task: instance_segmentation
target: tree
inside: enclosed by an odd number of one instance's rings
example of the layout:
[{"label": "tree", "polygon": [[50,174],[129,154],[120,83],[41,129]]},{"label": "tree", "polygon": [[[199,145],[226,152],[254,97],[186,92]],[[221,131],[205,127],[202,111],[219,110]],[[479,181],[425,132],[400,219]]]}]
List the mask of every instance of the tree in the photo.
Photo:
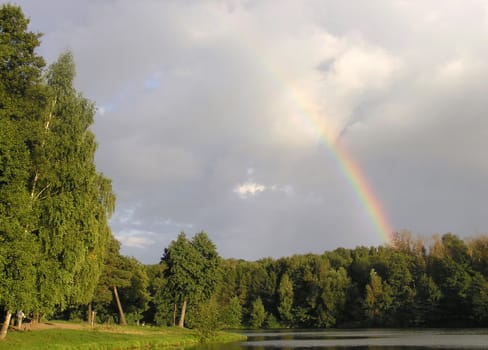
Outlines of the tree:
[{"label": "tree", "polygon": [[472,283],[472,279],[473,271],[471,267],[467,247],[463,241],[453,234],[447,234],[435,242],[436,249],[429,256],[427,267],[427,271],[441,291],[442,295],[439,301],[439,309],[440,313],[438,316],[441,325],[459,325],[464,324],[469,321],[471,315],[466,311],[470,309],[470,305],[469,290]]},{"label": "tree", "polygon": [[111,235],[107,221],[113,210],[114,200],[110,181],[97,172],[94,162],[96,144],[94,136],[89,130],[95,111],[93,104],[78,93],[73,86],[75,67],[72,56],[69,52],[62,54],[43,76],[44,60],[35,53],[41,35],[26,31],[29,23],[18,6],[3,5],[0,9],[0,123],[2,130],[0,138],[0,240],[3,244],[1,248],[0,269],[6,273],[0,280],[0,303],[7,311],[6,320],[10,318],[13,309],[53,314],[55,308],[63,309],[70,305],[88,302],[92,297],[95,285],[90,281],[97,280],[100,273],[107,241]]},{"label": "tree", "polygon": [[204,341],[211,337],[215,335],[217,331],[223,328],[224,324],[221,316],[220,307],[218,303],[214,297],[204,302],[199,303],[195,308],[194,313],[192,317],[192,326],[196,329],[198,334],[201,341]]},{"label": "tree", "polygon": [[417,284],[416,293],[413,305],[413,312],[414,316],[413,323],[418,326],[425,326],[431,324],[431,322],[436,320],[439,316],[439,301],[442,296],[442,294],[439,288],[430,276],[425,273],[423,273],[420,277],[416,284]]},{"label": "tree", "polygon": [[259,297],[254,301],[252,303],[250,317],[250,326],[255,329],[261,328],[264,323],[266,319],[266,312],[264,306],[260,297]]},{"label": "tree", "polygon": [[224,308],[222,317],[225,327],[232,329],[237,329],[241,327],[242,317],[243,309],[242,311],[242,306],[237,296],[233,296],[230,300],[228,304]]},{"label": "tree", "polygon": [[109,316],[111,312],[106,308],[114,299],[115,301],[119,317],[119,322],[122,326],[127,324],[121,301],[118,292],[118,288],[128,287],[131,286],[132,280],[131,282],[132,275],[131,268],[132,260],[124,256],[120,255],[120,244],[115,238],[111,238],[105,255],[104,268],[100,277],[93,300],[96,312],[104,312]]},{"label": "tree", "polygon": [[481,273],[485,278],[488,278],[488,235],[480,236],[470,240],[468,245],[470,253],[473,268],[477,271]]},{"label": "tree", "polygon": [[129,324],[139,323],[143,318],[143,314],[148,308],[151,297],[148,291],[149,282],[147,273],[143,265],[134,258],[130,258],[124,257],[127,263],[127,269],[130,273],[130,285],[128,286],[119,288],[118,291],[120,295],[120,303],[125,306],[125,311],[127,314],[127,320]]},{"label": "tree", "polygon": [[92,103],[77,93],[73,86],[75,74],[75,66],[71,52],[65,52],[50,67],[47,74],[47,85],[50,89],[50,103],[46,117],[42,120],[42,134],[32,153],[34,169],[31,187],[32,204],[38,215],[37,234],[43,256],[38,265],[38,281],[41,311],[48,312],[56,305],[61,309],[70,304],[88,303],[91,299],[96,285],[91,282],[100,276],[105,249],[111,234],[107,224],[108,217],[112,214],[115,199],[111,189],[110,181],[97,172],[94,162],[96,143],[94,137],[89,128],[92,123],[95,109]]},{"label": "tree", "polygon": [[468,298],[469,310],[470,318],[474,321],[475,325],[480,326],[485,325],[488,320],[488,283],[481,273],[476,272],[473,277],[470,286],[468,290]]},{"label": "tree", "polygon": [[281,279],[278,290],[278,307],[277,307],[280,318],[280,320],[286,324],[290,324],[292,320],[293,316],[292,317],[293,299],[294,295],[293,290],[293,285],[288,275],[289,274],[284,273]]},{"label": "tree", "polygon": [[170,323],[168,319],[168,312],[165,310],[174,305],[165,297],[166,287],[166,281],[164,277],[164,271],[166,267],[164,264],[154,264],[152,265],[145,265],[145,269],[149,281],[148,286],[148,290],[150,297],[148,308],[144,313],[144,320],[147,322],[153,322],[159,325],[165,325]]},{"label": "tree", "polygon": [[391,288],[387,283],[382,281],[381,277],[372,269],[370,273],[370,283],[366,286],[365,307],[365,314],[368,321],[373,325],[383,325],[383,323],[391,306]]},{"label": "tree", "polygon": [[40,34],[27,31],[29,20],[25,18],[20,8],[9,4],[0,6],[0,183],[0,270],[2,274],[0,281],[0,303],[5,311],[5,320],[0,333],[0,339],[5,337],[13,310],[18,309],[32,309],[37,303],[35,289],[35,261],[37,257],[38,247],[31,230],[35,222],[35,216],[30,206],[29,183],[31,179],[31,145],[37,141],[37,117],[44,109],[47,97],[41,80],[44,60],[34,52],[39,44]]},{"label": "tree", "polygon": [[206,233],[202,231],[194,236],[191,242],[188,240],[183,232],[179,234],[178,238],[174,241],[166,248],[163,256],[161,262],[166,265],[165,276],[170,291],[175,302],[182,305],[180,314],[179,327],[184,327],[187,306],[190,300],[195,304],[209,300],[215,292],[220,280],[220,258],[217,252],[215,245],[211,242]]},{"label": "tree", "polygon": [[338,270],[330,269],[323,283],[322,295],[321,296],[324,309],[325,318],[322,320],[321,324],[326,327],[334,327],[339,319],[341,318],[344,313],[346,304],[347,292],[351,282],[345,269],[341,267]]}]

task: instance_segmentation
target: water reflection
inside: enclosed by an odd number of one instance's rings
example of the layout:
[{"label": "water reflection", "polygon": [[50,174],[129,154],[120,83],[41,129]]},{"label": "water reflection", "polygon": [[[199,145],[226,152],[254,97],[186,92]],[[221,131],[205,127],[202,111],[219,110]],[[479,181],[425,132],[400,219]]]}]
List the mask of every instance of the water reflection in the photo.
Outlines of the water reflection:
[{"label": "water reflection", "polygon": [[187,349],[198,350],[292,350],[302,349],[345,350],[410,350],[445,349],[451,350],[468,349],[488,349],[488,330],[483,329],[463,330],[375,330],[336,330],[312,331],[308,330],[292,331],[288,330],[278,331],[242,332],[248,337],[248,341],[244,342],[228,344],[211,344],[203,345]]}]

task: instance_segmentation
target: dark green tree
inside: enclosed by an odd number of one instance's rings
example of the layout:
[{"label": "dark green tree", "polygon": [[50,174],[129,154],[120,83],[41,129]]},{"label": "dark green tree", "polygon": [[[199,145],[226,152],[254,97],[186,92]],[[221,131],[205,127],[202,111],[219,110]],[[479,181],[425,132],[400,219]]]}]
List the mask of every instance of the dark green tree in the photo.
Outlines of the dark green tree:
[{"label": "dark green tree", "polygon": [[165,294],[167,290],[166,285],[166,280],[164,277],[164,271],[166,268],[166,264],[145,265],[145,267],[149,282],[148,287],[148,292],[151,297],[149,301],[148,308],[144,313],[144,319],[146,322],[153,323],[160,325],[170,325],[172,320],[169,316],[171,307],[173,306],[172,300],[168,300]]},{"label": "dark green tree", "polygon": [[176,304],[181,304],[179,327],[184,327],[187,307],[190,300],[195,306],[208,300],[215,293],[221,279],[221,262],[215,246],[210,240],[205,232],[200,232],[195,235],[191,241],[187,239],[185,234],[181,232],[176,240],[171,242],[169,246],[165,250],[161,262],[166,265],[165,274],[168,290]]},{"label": "dark green tree", "polygon": [[412,310],[413,312],[413,318],[412,323],[417,326],[427,326],[438,320],[435,319],[439,317],[439,301],[442,296],[442,294],[439,288],[431,277],[424,272],[420,277],[416,284],[417,286]]},{"label": "dark green tree", "polygon": [[33,145],[38,142],[39,130],[38,116],[44,112],[47,99],[46,89],[42,82],[42,70],[45,62],[35,51],[39,44],[40,34],[28,31],[29,20],[25,18],[19,7],[7,4],[0,6],[0,215],[0,304],[5,312],[5,321],[0,333],[0,338],[5,338],[12,313],[15,309],[32,310],[37,304],[35,289],[35,264],[39,250],[33,230],[36,220],[31,204],[30,184],[32,180],[32,167],[31,154]]},{"label": "dark green tree", "polygon": [[120,325],[126,325],[127,323],[118,290],[120,288],[129,288],[132,283],[133,274],[131,270],[133,263],[132,259],[120,255],[120,243],[114,238],[110,239],[105,257],[103,270],[96,286],[96,291],[93,298],[94,309],[100,314],[104,314],[107,317],[113,317],[113,312],[110,306],[114,300],[119,319]]},{"label": "dark green tree", "polygon": [[118,289],[118,293],[120,296],[121,305],[125,306],[124,308],[127,315],[127,322],[130,324],[139,324],[143,317],[144,312],[148,310],[151,297],[148,290],[149,286],[149,278],[143,265],[134,258],[125,258],[127,265],[127,270],[131,273],[130,280],[130,285]]},{"label": "dark green tree", "polygon": [[238,297],[236,296],[230,299],[228,303],[223,309],[222,318],[225,328],[235,329],[239,329],[241,326],[243,313],[242,306]]},{"label": "dark green tree", "polygon": [[470,316],[469,312],[470,306],[469,290],[472,282],[472,276],[473,272],[469,262],[467,245],[455,235],[449,234],[443,235],[440,241],[435,241],[434,250],[431,246],[431,253],[428,258],[427,273],[431,275],[434,281],[440,288],[442,295],[439,301],[439,309],[440,313],[437,318],[440,325],[449,326],[465,324],[470,321]]}]

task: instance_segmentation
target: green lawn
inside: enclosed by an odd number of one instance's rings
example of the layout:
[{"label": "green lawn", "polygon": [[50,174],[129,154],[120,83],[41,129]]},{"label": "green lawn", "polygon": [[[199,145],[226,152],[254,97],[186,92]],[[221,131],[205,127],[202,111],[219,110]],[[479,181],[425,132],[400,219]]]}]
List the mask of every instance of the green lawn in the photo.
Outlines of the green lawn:
[{"label": "green lawn", "polygon": [[[81,350],[89,349],[93,350],[126,349],[145,349],[155,347],[159,348],[191,345],[199,343],[199,337],[194,331],[190,330],[175,328],[123,327],[112,327],[110,328],[102,328],[77,330],[65,329],[53,329],[19,332],[10,332],[5,340],[0,341],[0,350],[8,350],[12,349],[21,350],[42,350],[46,349]],[[219,332],[216,336],[209,340],[212,342],[227,342],[244,340],[244,336],[223,332]]]}]

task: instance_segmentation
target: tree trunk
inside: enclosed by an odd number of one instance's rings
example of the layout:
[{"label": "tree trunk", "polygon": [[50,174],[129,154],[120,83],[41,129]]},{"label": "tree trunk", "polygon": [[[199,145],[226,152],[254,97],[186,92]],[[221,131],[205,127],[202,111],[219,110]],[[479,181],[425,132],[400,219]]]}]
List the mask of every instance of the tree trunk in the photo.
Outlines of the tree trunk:
[{"label": "tree trunk", "polygon": [[177,306],[175,302],[174,306],[173,319],[173,327],[177,326],[176,325],[176,318]]},{"label": "tree trunk", "polygon": [[127,324],[120,300],[118,295],[117,288],[114,284],[113,288],[116,301],[119,312],[120,318],[120,325],[127,325]]},{"label": "tree trunk", "polygon": [[92,323],[92,303],[89,303],[88,306],[87,317],[87,321],[90,326]]},{"label": "tree trunk", "polygon": [[178,327],[182,328],[184,327],[185,313],[186,315],[187,300],[185,299],[182,306],[181,314]]},{"label": "tree trunk", "polygon": [[0,331],[0,339],[5,339],[11,319],[12,314],[11,310],[7,310],[5,318],[5,320]]},{"label": "tree trunk", "polygon": [[19,315],[20,314],[17,314],[17,329],[20,330],[21,330],[22,326],[23,319],[22,315],[20,318]]},{"label": "tree trunk", "polygon": [[96,311],[91,311],[90,322],[90,326],[93,328],[95,324],[96,316]]}]

